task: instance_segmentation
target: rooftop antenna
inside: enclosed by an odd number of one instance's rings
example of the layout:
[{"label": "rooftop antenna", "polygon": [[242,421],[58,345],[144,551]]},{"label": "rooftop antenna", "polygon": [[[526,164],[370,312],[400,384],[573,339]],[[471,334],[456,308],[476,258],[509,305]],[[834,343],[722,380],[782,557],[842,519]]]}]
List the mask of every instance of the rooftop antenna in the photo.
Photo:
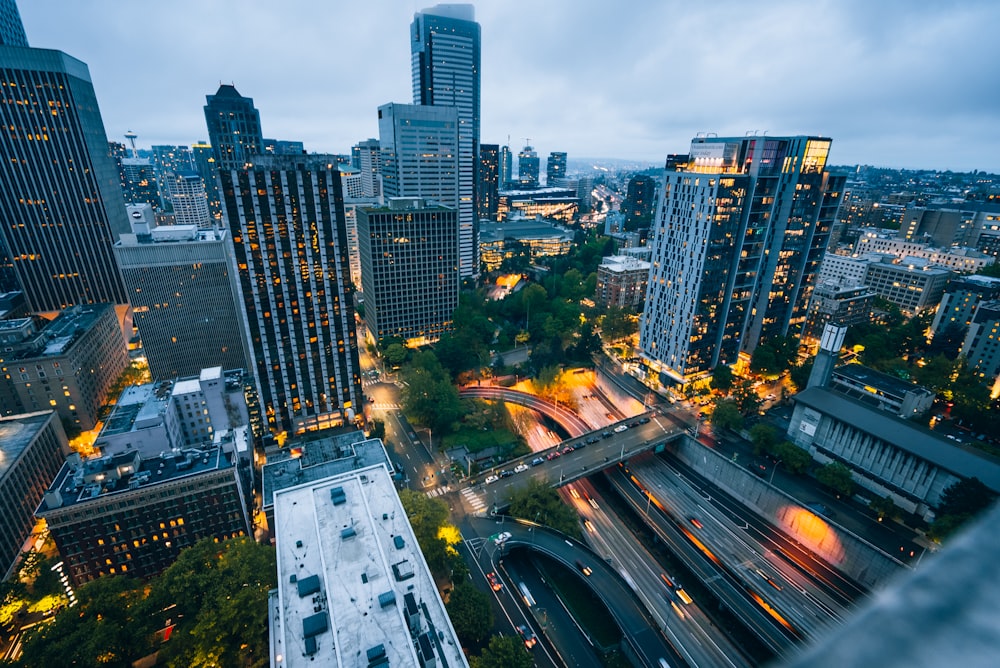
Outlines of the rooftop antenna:
[{"label": "rooftop antenna", "polygon": [[137,134],[132,130],[128,130],[124,135],[131,145],[132,155],[133,158],[138,158],[137,154],[136,145]]}]

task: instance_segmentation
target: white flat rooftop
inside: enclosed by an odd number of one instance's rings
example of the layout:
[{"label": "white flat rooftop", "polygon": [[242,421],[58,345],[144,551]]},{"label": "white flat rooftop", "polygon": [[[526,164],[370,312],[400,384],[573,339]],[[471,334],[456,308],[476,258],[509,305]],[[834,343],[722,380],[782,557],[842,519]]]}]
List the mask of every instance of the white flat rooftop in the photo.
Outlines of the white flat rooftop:
[{"label": "white flat rooftop", "polygon": [[274,495],[274,507],[279,591],[270,608],[271,667],[326,666],[367,668],[383,651],[389,666],[420,666],[418,652],[432,650],[440,668],[454,668],[468,665],[384,463],[278,491]]}]

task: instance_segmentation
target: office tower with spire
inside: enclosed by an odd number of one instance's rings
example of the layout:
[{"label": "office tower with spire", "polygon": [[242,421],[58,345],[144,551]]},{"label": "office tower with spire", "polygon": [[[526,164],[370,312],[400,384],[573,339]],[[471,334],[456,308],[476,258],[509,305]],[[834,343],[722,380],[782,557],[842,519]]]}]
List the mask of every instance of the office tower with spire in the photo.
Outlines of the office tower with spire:
[{"label": "office tower with spire", "polygon": [[550,152],[546,165],[546,185],[550,187],[558,185],[558,181],[566,178],[567,162],[567,152]]},{"label": "office tower with spire", "polygon": [[455,107],[458,112],[459,134],[459,181],[460,271],[463,278],[479,275],[476,207],[477,165],[480,137],[481,28],[474,18],[474,6],[469,4],[443,4],[417,12],[411,25],[411,42],[413,98],[415,104]]},{"label": "office tower with spire", "polygon": [[118,171],[112,157],[87,65],[59,51],[18,46],[0,46],[0,125],[8,129],[0,134],[0,245],[6,248],[15,275],[33,312],[55,312],[74,304],[108,302],[118,304],[128,303],[111,249],[118,236],[129,231]]},{"label": "office tower with spire", "polygon": [[0,0],[0,46],[6,46],[27,47],[29,46],[17,6],[15,0]]},{"label": "office tower with spire", "polygon": [[759,343],[786,335],[798,335],[806,316],[816,277],[839,206],[845,177],[825,170],[831,139],[820,137],[794,136],[784,137],[694,138],[688,157],[667,169],[653,225],[651,267],[645,308],[640,324],[641,366],[650,384],[684,383],[722,364],[734,364],[740,352],[752,352]]},{"label": "office tower with spire", "polygon": [[217,169],[222,170],[241,169],[245,163],[253,162],[254,156],[262,153],[264,144],[259,113],[255,107],[252,98],[241,96],[233,85],[222,84],[214,95],[206,96],[207,103],[204,110],[209,136]]},{"label": "office tower with spire", "polygon": [[540,166],[540,159],[532,146],[526,145],[518,155],[518,182],[519,188],[529,190],[539,188]]},{"label": "office tower with spire", "polygon": [[497,215],[497,209],[500,185],[500,146],[493,144],[480,144],[478,174],[479,184],[477,188],[478,203],[477,207],[479,220],[495,220]]},{"label": "office tower with spire", "polygon": [[294,433],[352,423],[361,410],[361,387],[351,282],[348,274],[347,235],[339,166],[334,156],[324,155],[258,156],[241,168],[219,171],[225,216],[232,238],[248,327],[248,344],[265,423],[273,433]]}]

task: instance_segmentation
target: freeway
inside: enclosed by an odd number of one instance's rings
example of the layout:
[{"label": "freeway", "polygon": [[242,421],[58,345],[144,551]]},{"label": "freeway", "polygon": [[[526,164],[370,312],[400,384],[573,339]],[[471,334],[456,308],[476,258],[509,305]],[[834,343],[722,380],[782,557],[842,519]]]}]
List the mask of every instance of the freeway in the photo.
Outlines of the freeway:
[{"label": "freeway", "polygon": [[845,610],[826,590],[787,561],[778,557],[748,531],[748,523],[736,522],[710,502],[711,495],[695,488],[677,471],[658,458],[648,458],[640,462],[630,462],[630,469],[637,482],[664,511],[693,536],[691,540],[718,559],[725,568],[742,583],[745,589],[764,600],[766,604],[805,637],[816,637],[839,625]]},{"label": "freeway", "polygon": [[617,569],[642,601],[665,635],[691,665],[712,666],[746,667],[752,664],[718,627],[714,625],[696,601],[678,594],[678,590],[683,591],[683,585],[661,567],[637,537],[627,529],[625,521],[612,511],[588,480],[580,480],[562,489],[565,499],[585,520],[585,538],[594,550]]},{"label": "freeway", "polygon": [[794,631],[781,625],[747,593],[743,585],[717,562],[717,558],[702,551],[690,539],[692,534],[666,514],[654,497],[648,495],[638,487],[624,467],[618,467],[607,472],[610,481],[620,495],[633,507],[637,514],[645,515],[649,526],[664,543],[667,548],[686,563],[694,576],[713,592],[720,602],[743,620],[748,629],[776,654],[782,654],[791,648],[798,637]]},{"label": "freeway", "polygon": [[[644,665],[653,668],[659,668],[661,659],[674,666],[687,665],[668,641],[658,632],[656,624],[647,614],[644,606],[618,571],[598,556],[585,545],[544,527],[527,521],[519,520],[506,523],[501,535],[510,535],[498,543],[489,540],[485,549],[495,549],[502,555],[514,549],[530,550],[545,555],[577,573],[582,583],[591,588],[607,607],[623,634],[624,640]],[[478,520],[482,523],[489,522],[492,528],[496,525],[487,520]]]},{"label": "freeway", "polygon": [[460,390],[460,396],[490,400],[497,400],[524,406],[541,413],[553,419],[569,434],[571,438],[581,436],[592,430],[593,426],[582,419],[569,409],[550,402],[536,395],[529,393],[496,386],[470,386]]}]

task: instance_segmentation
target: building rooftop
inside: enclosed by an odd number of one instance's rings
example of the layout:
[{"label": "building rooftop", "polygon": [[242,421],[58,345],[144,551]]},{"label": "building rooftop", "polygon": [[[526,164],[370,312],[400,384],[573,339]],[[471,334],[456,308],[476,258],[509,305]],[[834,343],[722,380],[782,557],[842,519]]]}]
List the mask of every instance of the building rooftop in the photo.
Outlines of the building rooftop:
[{"label": "building rooftop", "polygon": [[231,467],[232,463],[221,447],[192,448],[170,452],[157,457],[143,459],[136,450],[84,460],[72,455],[60,470],[45,496],[37,512],[42,513],[83,503],[93,499],[149,487],[189,476]]},{"label": "building rooftop", "polygon": [[354,470],[379,464],[385,464],[391,472],[396,473],[380,439],[369,439],[359,430],[345,433],[321,436],[317,438],[296,440],[278,452],[268,454],[268,461],[262,468],[263,508],[267,508],[273,505],[274,494],[279,490],[293,486],[305,484]]},{"label": "building rooftop", "polygon": [[127,387],[120,396],[98,437],[109,436],[124,433],[147,426],[152,423],[158,423],[165,411],[174,386],[173,381],[159,381],[157,382]]},{"label": "building rooftop", "polygon": [[433,652],[437,665],[452,668],[468,665],[386,467],[383,463],[278,491],[274,497],[277,538],[278,593],[270,609],[271,666],[283,668],[310,665],[366,668],[371,665],[406,666],[426,665],[418,658],[418,646]]},{"label": "building rooftop", "polygon": [[964,478],[976,477],[992,490],[1000,492],[1000,460],[978,451],[960,446],[938,436],[929,430],[831,390],[819,387],[812,387],[795,394],[794,400],[827,415],[831,416],[898,448]]},{"label": "building rooftop", "polygon": [[504,239],[515,239],[519,240],[534,239],[544,239],[564,237],[572,238],[573,232],[541,219],[516,219],[502,223],[480,223],[480,242],[484,243]]},{"label": "building rooftop", "polygon": [[12,465],[43,429],[50,419],[53,411],[40,412],[6,417],[0,417],[0,480],[2,480]]},{"label": "building rooftop", "polygon": [[[23,349],[5,352],[3,357],[6,362],[21,360],[60,356],[66,354],[75,344],[82,337],[110,310],[114,308],[112,304],[89,304],[72,306],[65,309],[54,319],[43,327],[38,335],[43,343],[43,348],[37,348],[34,344]],[[16,320],[11,322],[21,322]]]},{"label": "building rooftop", "polygon": [[644,270],[648,271],[650,268],[650,263],[630,255],[617,255],[615,256],[608,256],[603,258],[600,267],[613,272],[618,272]]},{"label": "building rooftop", "polygon": [[847,364],[836,367],[832,373],[836,376],[840,376],[860,384],[871,386],[880,390],[891,396],[902,397],[909,393],[928,394],[932,391],[926,388],[865,366],[860,364]]}]

